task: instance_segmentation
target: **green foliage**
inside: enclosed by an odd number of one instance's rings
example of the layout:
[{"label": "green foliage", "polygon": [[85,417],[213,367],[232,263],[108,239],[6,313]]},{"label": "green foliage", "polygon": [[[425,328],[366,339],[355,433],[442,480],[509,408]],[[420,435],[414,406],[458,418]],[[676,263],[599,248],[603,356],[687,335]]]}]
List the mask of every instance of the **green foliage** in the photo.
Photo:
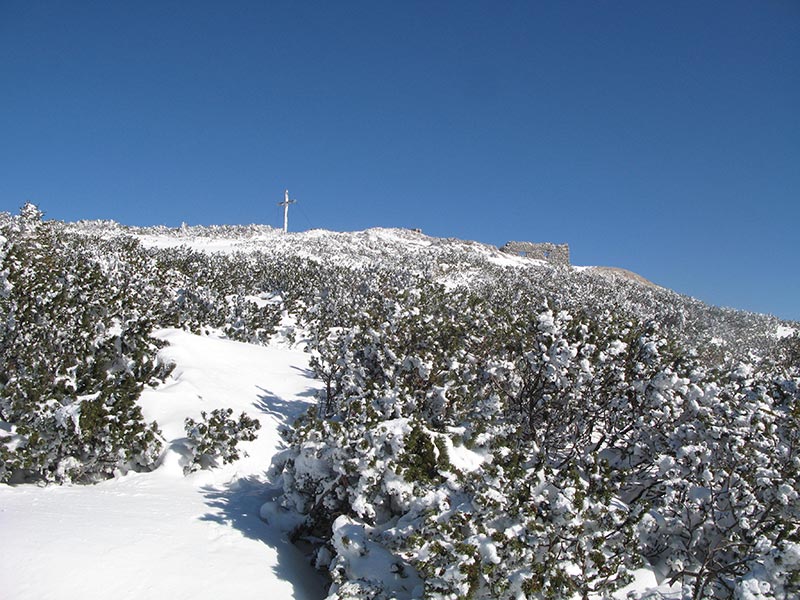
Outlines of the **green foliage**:
[{"label": "green foliage", "polygon": [[0,419],[14,426],[13,443],[5,445],[6,465],[1,479],[29,479],[90,481],[111,475],[116,469],[148,469],[154,467],[161,445],[156,424],[145,424],[136,402],[143,384],[162,377],[167,373],[154,357],[159,345],[149,335],[151,325],[131,308],[135,301],[121,296],[118,274],[104,269],[104,264],[97,256],[94,240],[62,233],[57,224],[37,221],[36,212],[29,208],[3,225],[2,260],[6,289],[0,297]]},{"label": "green foliage", "polygon": [[[592,296],[592,303],[560,293],[547,296],[524,281],[499,280],[476,291],[463,289],[448,290],[430,282],[352,281],[353,273],[327,278],[325,292],[306,305],[304,316],[313,335],[311,365],[326,385],[318,411],[287,434],[286,503],[309,517],[296,535],[328,539],[333,520],[341,513],[378,531],[373,539],[403,558],[424,580],[426,594],[505,599],[524,593],[537,598],[594,597],[607,595],[631,580],[630,572],[645,561],[666,566],[672,577],[713,596],[732,578],[747,575],[799,529],[796,505],[777,500],[771,489],[796,498],[798,447],[792,416],[798,396],[798,373],[786,359],[792,350],[770,356],[761,365],[717,367],[702,350],[705,338],[671,313],[642,319],[635,303],[610,307],[606,299]],[[457,472],[443,452],[458,443],[492,458],[470,472]],[[755,427],[770,437],[756,440],[746,430]]]},{"label": "green foliage", "polygon": [[201,421],[197,422],[190,418],[186,418],[184,426],[188,439],[187,444],[190,455],[189,461],[184,467],[184,472],[188,474],[201,468],[205,469],[214,467],[220,460],[224,465],[240,458],[238,446],[240,441],[252,441],[256,439],[257,432],[260,428],[260,422],[243,413],[239,416],[238,420],[231,418],[233,411],[229,409],[215,409],[209,415],[205,411],[201,412]]},{"label": "green foliage", "polygon": [[[157,426],[145,423],[135,402],[142,388],[166,375],[149,334],[153,327],[172,326],[263,344],[276,330],[285,311],[298,320],[297,334],[307,339],[311,368],[323,383],[317,406],[284,433],[288,447],[275,467],[284,484],[283,504],[306,518],[293,536],[326,548],[328,569],[342,597],[385,593],[385,580],[349,581],[348,561],[377,544],[392,555],[400,580],[419,581],[427,597],[528,598],[605,597],[630,580],[630,571],[648,561],[697,597],[727,598],[754,582],[769,585],[777,597],[796,595],[800,532],[800,371],[798,334],[778,339],[776,319],[709,307],[665,290],[601,277],[586,271],[496,268],[482,254],[456,250],[445,243],[388,251],[366,234],[342,262],[326,258],[327,242],[309,238],[298,252],[285,237],[271,250],[229,255],[204,254],[184,248],[146,249],[122,230],[103,237],[42,220],[38,209],[30,207],[0,224],[0,479],[91,480],[125,468],[152,468],[160,448]],[[237,442],[254,437],[259,423],[226,410],[186,421],[189,471],[238,458]],[[337,553],[333,528],[340,516],[361,539],[342,537]]]},{"label": "green foliage", "polygon": [[440,480],[439,469],[446,469],[449,465],[446,453],[446,447],[432,442],[430,436],[423,431],[419,426],[415,426],[405,440],[404,450],[399,458],[398,462],[403,470],[403,476],[407,481],[429,483]]}]

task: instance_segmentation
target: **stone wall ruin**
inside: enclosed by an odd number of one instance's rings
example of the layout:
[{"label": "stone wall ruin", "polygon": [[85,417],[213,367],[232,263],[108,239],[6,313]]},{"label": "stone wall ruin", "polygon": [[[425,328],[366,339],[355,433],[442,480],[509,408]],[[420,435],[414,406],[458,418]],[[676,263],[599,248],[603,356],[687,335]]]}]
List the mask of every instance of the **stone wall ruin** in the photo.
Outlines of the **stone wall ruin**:
[{"label": "stone wall ruin", "polygon": [[521,242],[510,241],[500,248],[501,251],[519,256],[547,261],[552,264],[562,266],[570,266],[569,244],[564,244]]}]

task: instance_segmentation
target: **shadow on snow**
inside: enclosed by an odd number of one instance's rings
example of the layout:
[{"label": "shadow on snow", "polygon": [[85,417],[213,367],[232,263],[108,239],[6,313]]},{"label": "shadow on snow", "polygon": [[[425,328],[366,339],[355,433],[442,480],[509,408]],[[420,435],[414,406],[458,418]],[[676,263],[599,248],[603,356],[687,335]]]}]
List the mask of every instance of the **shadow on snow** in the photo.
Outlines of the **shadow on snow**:
[{"label": "shadow on snow", "polygon": [[[239,478],[223,489],[208,487],[202,489],[207,505],[213,510],[199,518],[203,521],[211,522],[230,527],[239,531],[247,538],[260,541],[276,551],[277,563],[273,568],[276,577],[293,585],[295,598],[306,600],[320,600],[326,596],[325,584],[321,575],[314,571],[307,557],[287,539],[283,531],[267,523],[260,518],[260,509],[263,503],[274,498],[279,492],[255,476]],[[270,595],[269,590],[264,590],[265,597]]]},{"label": "shadow on snow", "polygon": [[265,388],[259,386],[258,389],[262,392],[259,396],[258,400],[254,402],[254,406],[264,413],[274,417],[280,423],[284,425],[291,425],[297,418],[308,410],[315,403],[308,401],[314,399],[316,394],[316,389],[310,388],[295,395],[302,398],[307,398],[310,400],[284,400]]},{"label": "shadow on snow", "polygon": [[[217,523],[237,530],[250,539],[257,540],[276,550],[277,564],[273,567],[276,577],[294,585],[294,597],[305,600],[318,600],[327,596],[324,578],[312,568],[307,557],[287,539],[286,534],[276,525],[271,525],[260,518],[260,509],[263,504],[276,498],[280,492],[257,475],[237,479],[224,488],[210,487],[202,488],[206,503],[212,511],[199,518],[203,521]],[[313,404],[316,390],[312,388],[296,394],[301,400],[284,400],[267,389],[258,387],[262,393],[254,404],[260,411],[273,417],[282,425],[290,425]],[[269,596],[269,591],[265,589],[265,596]]]}]

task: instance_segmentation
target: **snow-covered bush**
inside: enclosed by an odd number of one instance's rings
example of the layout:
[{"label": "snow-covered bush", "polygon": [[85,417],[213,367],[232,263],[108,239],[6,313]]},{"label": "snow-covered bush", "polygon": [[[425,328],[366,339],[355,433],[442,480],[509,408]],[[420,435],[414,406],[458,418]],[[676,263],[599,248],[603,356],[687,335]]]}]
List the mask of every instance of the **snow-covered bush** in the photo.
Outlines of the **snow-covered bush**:
[{"label": "snow-covered bush", "polygon": [[404,597],[546,598],[603,597],[630,580],[632,570],[645,564],[685,587],[693,597],[727,598],[756,579],[785,599],[796,587],[795,575],[779,572],[791,559],[798,528],[797,370],[783,353],[758,364],[713,365],[699,342],[683,337],[680,320],[638,319],[636,306],[607,310],[604,303],[542,297],[541,291],[506,281],[481,289],[480,295],[465,289],[447,290],[424,281],[394,286],[391,276],[336,289],[347,276],[333,276],[302,313],[312,334],[311,365],[324,384],[317,407],[285,434],[289,447],[274,468],[284,485],[283,505],[306,517],[293,536],[319,541],[316,563],[331,572],[331,598]]},{"label": "snow-covered bush", "polygon": [[164,303],[159,314],[159,320],[165,325],[183,328],[196,333],[215,331],[222,333],[235,340],[251,343],[265,343],[274,332],[280,317],[280,306],[273,303],[257,303],[253,297],[260,292],[277,289],[267,285],[266,281],[274,281],[273,272],[280,268],[277,263],[248,256],[238,255],[231,257],[223,255],[210,255],[181,247],[165,249],[153,252],[161,293],[170,294],[170,298]]},{"label": "snow-covered bush", "polygon": [[[691,598],[791,598],[800,594],[800,432],[800,334],[778,336],[775,318],[711,307],[654,286],[531,262],[524,268],[502,268],[487,258],[491,251],[451,240],[420,242],[409,233],[393,232],[398,244],[370,232],[276,237],[249,253],[211,254],[180,248],[144,248],[123,225],[70,226],[42,220],[38,208],[26,207],[18,217],[0,216],[0,479],[92,480],[126,468],[152,468],[160,447],[157,425],[145,423],[136,402],[141,389],[166,375],[150,332],[157,327],[178,327],[252,343],[266,343],[284,316],[293,317],[310,353],[310,367],[322,383],[316,407],[285,432],[287,448],[272,467],[284,487],[280,502],[302,518],[293,536],[313,545],[316,565],[331,574],[331,598],[601,598],[629,581],[632,570],[645,565]],[[237,458],[239,441],[253,438],[259,422],[217,410],[199,421],[187,420],[188,471]],[[208,236],[270,237],[269,230],[252,227],[148,231],[180,240]]]},{"label": "snow-covered bush", "polygon": [[0,420],[14,427],[13,441],[4,443],[5,465],[3,479],[29,479],[90,481],[111,475],[118,469],[148,469],[154,467],[161,445],[157,425],[145,423],[136,402],[143,385],[164,376],[167,371],[157,360],[158,343],[149,336],[150,324],[131,309],[136,299],[120,297],[115,278],[103,271],[109,267],[98,258],[90,239],[62,234],[57,224],[40,222],[41,213],[26,206],[19,215],[3,225],[4,245],[2,271],[6,273],[7,291],[0,299]]},{"label": "snow-covered bush", "polygon": [[218,465],[219,461],[225,464],[238,460],[240,456],[238,445],[240,441],[253,441],[257,436],[257,432],[260,428],[260,422],[243,413],[237,419],[231,418],[233,411],[229,409],[214,409],[209,415],[205,411],[201,412],[201,421],[197,422],[190,418],[186,418],[184,425],[187,436],[186,446],[189,453],[189,460],[184,467],[184,472],[188,474],[199,469],[208,469]]}]

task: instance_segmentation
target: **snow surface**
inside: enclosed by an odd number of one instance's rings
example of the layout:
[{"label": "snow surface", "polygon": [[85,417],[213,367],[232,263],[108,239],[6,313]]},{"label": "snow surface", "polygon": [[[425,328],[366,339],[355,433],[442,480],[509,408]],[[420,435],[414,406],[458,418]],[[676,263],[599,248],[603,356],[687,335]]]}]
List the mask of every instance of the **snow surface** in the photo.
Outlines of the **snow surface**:
[{"label": "snow surface", "polygon": [[[307,355],[300,350],[277,344],[264,347],[193,335],[179,330],[162,330],[156,335],[172,344],[161,353],[177,365],[170,378],[158,389],[144,392],[141,402],[147,420],[157,419],[166,439],[163,463],[153,473],[133,473],[92,486],[0,486],[0,598],[26,600],[179,598],[206,599],[289,598],[316,599],[325,597],[324,582],[282,532],[259,519],[259,508],[271,495],[265,472],[280,444],[278,428],[306,409],[318,384],[307,370]],[[226,406],[259,419],[262,425],[257,441],[241,444],[250,455],[222,468],[182,476],[183,418]]]}]

